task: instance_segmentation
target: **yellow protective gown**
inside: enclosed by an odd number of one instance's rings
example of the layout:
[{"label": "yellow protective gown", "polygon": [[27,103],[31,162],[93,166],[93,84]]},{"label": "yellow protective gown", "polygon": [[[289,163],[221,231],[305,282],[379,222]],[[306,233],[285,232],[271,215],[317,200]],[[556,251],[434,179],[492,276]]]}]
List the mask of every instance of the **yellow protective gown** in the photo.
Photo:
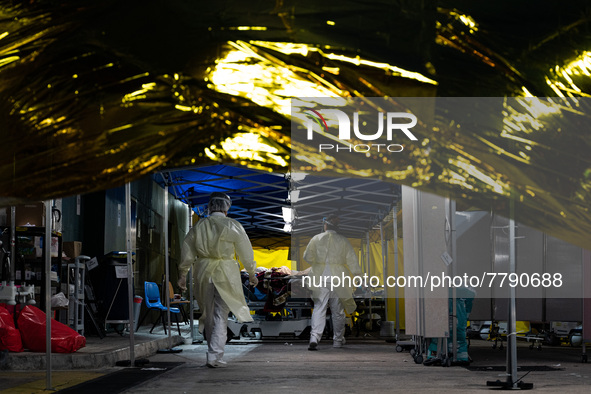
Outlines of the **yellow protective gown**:
[{"label": "yellow protective gown", "polygon": [[[320,292],[320,288],[313,285],[322,283],[322,277],[331,276],[342,278],[343,276],[358,275],[362,274],[355,251],[349,241],[343,236],[332,230],[328,230],[313,237],[310,241],[304,253],[303,257],[311,266],[310,274],[312,286],[310,287],[313,297],[317,298]],[[350,314],[355,311],[356,305],[352,297],[353,289],[351,286],[344,286],[342,285],[334,288],[333,292],[337,295],[346,311]],[[330,279],[327,287],[330,287]]]},{"label": "yellow protective gown", "polygon": [[[253,250],[249,239],[241,224],[235,220],[227,217],[222,213],[215,212],[210,216],[201,220],[190,230],[183,243],[179,272],[181,276],[185,276],[193,263],[194,265],[194,276],[196,283],[196,299],[200,306],[205,305],[202,300],[206,299],[207,283],[213,283],[225,303],[240,322],[253,322],[249,309],[246,304],[241,281],[239,264],[234,258],[236,254],[251,277],[256,267],[256,263],[253,257]],[[203,322],[212,311],[202,309],[199,327],[200,332],[203,332],[204,326]]]}]

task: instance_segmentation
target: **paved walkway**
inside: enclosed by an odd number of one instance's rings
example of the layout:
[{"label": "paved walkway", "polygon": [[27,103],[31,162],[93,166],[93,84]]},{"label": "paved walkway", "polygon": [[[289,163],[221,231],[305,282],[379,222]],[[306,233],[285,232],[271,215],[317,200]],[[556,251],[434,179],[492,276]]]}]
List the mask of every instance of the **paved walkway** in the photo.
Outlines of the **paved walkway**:
[{"label": "paved walkway", "polygon": [[[124,392],[129,393],[151,393],[159,391],[169,393],[220,393],[250,391],[261,393],[311,392],[334,393],[434,392],[445,393],[490,391],[486,381],[505,380],[504,372],[496,368],[505,366],[505,352],[492,349],[490,341],[472,340],[470,351],[474,367],[482,367],[480,372],[460,367],[423,366],[415,363],[407,351],[396,353],[394,344],[375,338],[351,338],[343,349],[334,349],[329,341],[322,341],[317,352],[308,351],[306,341],[297,340],[232,341],[226,347],[227,369],[208,369],[205,365],[206,344],[191,344],[188,328],[184,328],[185,344],[178,346],[180,353],[152,353],[149,358],[151,364],[172,362],[181,364],[159,375],[151,376]],[[579,393],[591,391],[591,364],[581,363],[581,348],[543,346],[541,351],[529,350],[526,343],[519,342],[518,354],[519,376],[524,376],[523,381],[534,384],[534,390],[544,392]],[[33,371],[0,371],[0,387],[11,393],[28,393],[45,392],[45,372]],[[61,371],[54,372],[52,376],[53,388],[62,389],[103,376],[109,376],[117,371],[131,371],[139,368],[122,368],[111,365],[92,369]],[[116,347],[128,346],[128,338],[110,334],[106,340],[118,343]],[[94,338],[85,351],[97,355],[99,348],[93,346]],[[110,353],[108,342],[103,339],[101,352]],[[167,340],[166,336],[158,334],[148,341]]]},{"label": "paved walkway", "polygon": [[[317,352],[307,351],[307,343],[284,341],[259,344],[226,346],[228,367],[224,369],[210,369],[204,366],[205,345],[185,346],[182,353],[151,357],[152,361],[173,361],[184,360],[185,364],[125,392],[130,393],[148,393],[166,390],[167,393],[220,393],[250,391],[261,393],[287,393],[291,392],[346,393],[431,392],[444,393],[491,391],[486,381],[505,380],[504,372],[494,370],[498,366],[504,366],[506,352],[492,349],[490,342],[472,341],[473,366],[482,366],[484,371],[472,371],[462,367],[425,366],[415,363],[408,352],[396,353],[393,345],[379,340],[350,340],[343,349],[333,349],[330,342],[321,342]],[[591,364],[582,364],[580,360],[581,348],[546,348],[541,351],[530,351],[525,344],[520,344],[518,354],[519,368],[534,367],[550,371],[531,371],[522,379],[528,383],[533,383],[536,391],[571,393],[591,392]],[[520,377],[527,373],[519,372]]]}]

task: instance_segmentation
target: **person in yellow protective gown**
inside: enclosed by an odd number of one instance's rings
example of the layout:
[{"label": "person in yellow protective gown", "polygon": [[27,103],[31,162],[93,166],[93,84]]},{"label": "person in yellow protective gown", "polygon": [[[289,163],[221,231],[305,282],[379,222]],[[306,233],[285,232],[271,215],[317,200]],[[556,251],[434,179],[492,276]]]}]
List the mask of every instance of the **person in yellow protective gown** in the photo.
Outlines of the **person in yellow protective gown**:
[{"label": "person in yellow protective gown", "polygon": [[225,367],[226,363],[223,359],[225,345],[227,337],[227,315],[231,311],[240,322],[249,322],[253,321],[243,293],[241,280],[239,263],[233,258],[237,255],[249,275],[250,284],[256,287],[257,281],[255,274],[256,263],[253,256],[253,250],[247,234],[239,222],[226,216],[231,204],[231,198],[224,193],[215,192],[210,195],[208,206],[209,216],[201,220],[189,231],[183,243],[179,271],[180,278],[178,284],[181,289],[186,290],[186,275],[191,266],[194,265],[194,276],[196,280],[196,298],[202,313],[199,322],[199,331],[204,334],[208,344],[207,359],[207,366],[212,368]]},{"label": "person in yellow protective gown", "polygon": [[311,265],[310,276],[311,290],[314,306],[311,322],[311,335],[309,345],[309,350],[316,350],[325,328],[327,309],[330,305],[333,328],[333,347],[342,347],[345,342],[344,338],[346,317],[345,312],[351,314],[356,310],[356,305],[352,297],[353,289],[348,283],[333,287],[334,282],[329,278],[335,277],[342,281],[343,277],[362,274],[355,251],[347,238],[337,232],[339,221],[337,215],[329,215],[324,221],[324,232],[312,237],[302,257]]}]

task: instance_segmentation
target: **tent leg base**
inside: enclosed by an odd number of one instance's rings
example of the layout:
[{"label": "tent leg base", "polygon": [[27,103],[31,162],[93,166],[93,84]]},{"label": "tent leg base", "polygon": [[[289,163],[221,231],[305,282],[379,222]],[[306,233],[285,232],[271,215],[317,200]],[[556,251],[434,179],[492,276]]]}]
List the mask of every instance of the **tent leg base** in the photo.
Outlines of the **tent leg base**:
[{"label": "tent leg base", "polygon": [[499,380],[495,381],[487,381],[487,386],[498,387],[499,389],[508,390],[516,389],[527,390],[533,389],[533,383],[526,383],[521,381],[514,385],[507,381],[503,382]]}]

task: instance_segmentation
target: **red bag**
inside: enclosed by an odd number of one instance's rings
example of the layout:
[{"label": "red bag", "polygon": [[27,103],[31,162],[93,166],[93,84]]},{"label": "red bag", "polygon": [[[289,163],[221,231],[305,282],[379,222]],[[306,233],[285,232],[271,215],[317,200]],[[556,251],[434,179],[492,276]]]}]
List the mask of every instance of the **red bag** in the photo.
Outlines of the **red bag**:
[{"label": "red bag", "polygon": [[[37,352],[45,352],[46,348],[46,314],[35,306],[27,305],[21,311],[17,321],[24,345],[27,349]],[[67,326],[55,320],[51,320],[51,351],[55,353],[73,353],[86,345],[86,341],[85,337],[79,334],[74,330]]]},{"label": "red bag", "polygon": [[5,307],[0,307],[0,350],[7,350],[13,352],[20,352],[24,351],[23,344],[21,338],[20,332],[16,329],[14,324],[13,317],[8,311]]}]

